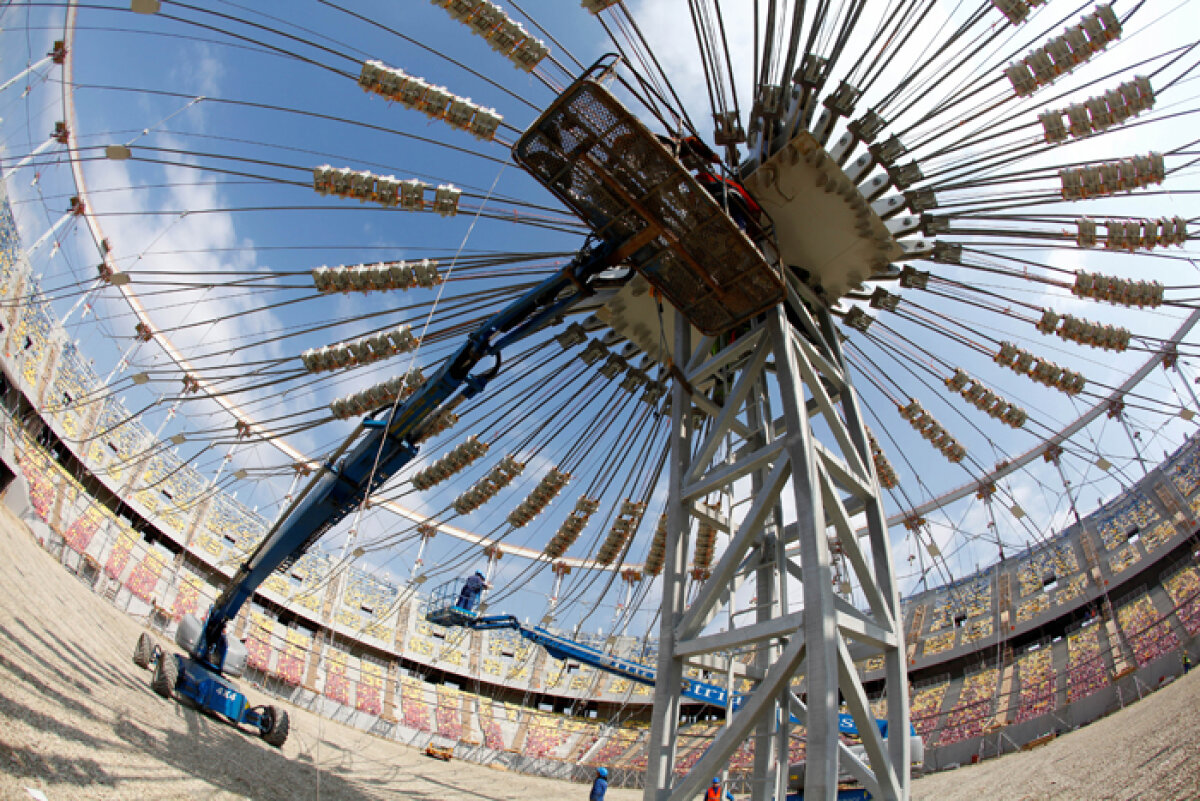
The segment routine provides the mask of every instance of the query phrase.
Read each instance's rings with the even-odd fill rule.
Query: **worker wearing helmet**
[[[713,778],[712,783],[705,793],[704,801],[735,801],[732,795],[727,789],[724,794],[724,799],[722,799],[721,786],[721,780],[719,776]]]
[[[608,785],[608,770],[604,767],[598,767],[596,770],[596,775],[590,792],[588,801],[604,801]]]
[[[483,591],[487,585],[487,580],[481,572],[476,571],[473,575],[467,578],[455,605],[465,611],[470,612],[477,604]]]

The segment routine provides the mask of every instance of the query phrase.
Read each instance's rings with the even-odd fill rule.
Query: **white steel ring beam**
[[[1170,351],[1166,350],[1153,356],[1113,392],[1052,437],[1013,460],[996,469],[977,481],[967,483],[951,490],[906,512],[894,515],[887,520],[889,527],[902,524],[908,516],[922,516],[979,490],[1025,466],[1048,450],[1065,442],[1109,409],[1112,402],[1119,400],[1142,381],[1163,361],[1164,355]],[[1174,349],[1182,340],[1200,320],[1200,309],[1190,315],[1169,340],[1168,348]]]

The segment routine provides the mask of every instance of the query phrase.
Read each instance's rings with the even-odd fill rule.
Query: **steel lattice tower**
[[[645,799],[691,799],[727,764],[746,737],[755,741],[752,799],[765,801],[787,795],[789,744],[796,721],[805,723],[807,743],[806,799],[834,799],[839,766],[854,775],[875,798],[904,800],[909,793],[909,737],[880,737],[854,661],[881,655],[885,663],[888,732],[909,732],[908,701],[900,607],[880,493],[867,436],[830,313],[802,284],[792,279],[785,300],[738,338],[703,338],[694,344],[689,326],[677,321],[674,352],[689,355],[674,383],[671,410],[672,435],[662,615]],[[682,778],[674,775],[681,686],[687,666],[724,671],[735,680],[748,679],[750,688],[704,755]],[[728,547],[687,603],[684,574],[693,527],[713,513],[701,500],[721,494],[746,513],[730,516]],[[835,591],[833,551],[841,549],[866,608],[861,610]],[[860,733],[868,762],[856,758],[838,739],[839,692]],[[754,592],[752,622],[745,623],[730,607],[748,581]],[[798,674],[806,676],[806,699],[792,684]],[[708,633],[723,610],[728,624]],[[753,660],[743,666],[735,655],[752,652]]]

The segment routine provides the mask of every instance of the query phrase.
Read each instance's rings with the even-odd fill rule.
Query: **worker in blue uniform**
[[[588,801],[604,801],[608,785],[608,770],[604,767],[598,767],[596,770],[596,776],[589,795]]]
[[[477,570],[473,575],[467,578],[460,593],[456,606],[464,611],[470,612],[477,604],[483,591],[487,585],[486,577]]]

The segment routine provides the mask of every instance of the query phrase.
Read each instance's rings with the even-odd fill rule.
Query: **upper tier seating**
[[[1130,493],[1105,506],[1093,517],[1102,542],[1107,550],[1112,550],[1125,543],[1130,532],[1145,529],[1161,520],[1150,500],[1131,491]]]
[[[1050,600],[1047,595],[1041,594],[1027,599],[1021,603],[1016,612],[1016,619],[1018,623],[1026,622],[1035,618],[1049,610],[1050,606]]]
[[[1176,453],[1171,456],[1169,462],[1164,467],[1164,471],[1177,488],[1185,497],[1189,497],[1200,488],[1200,449],[1191,446],[1190,441],[1180,448]]]
[[[1022,597],[1041,591],[1048,578],[1061,579],[1078,572],[1078,564],[1070,542],[1064,541],[1049,545],[1031,553],[1018,567],[1018,581]]]
[[[1127,543],[1118,547],[1109,557],[1110,570],[1114,575],[1127,569],[1140,560],[1141,554],[1138,548],[1132,543]]]
[[[1055,600],[1057,604],[1062,605],[1066,604],[1083,595],[1086,590],[1088,582],[1088,578],[1087,574],[1079,574],[1071,577],[1065,583],[1061,581],[1055,593]]]
[[[1178,533],[1175,525],[1169,521],[1161,521],[1142,533],[1141,538],[1141,543],[1147,552],[1154,551],[1166,543]]]

